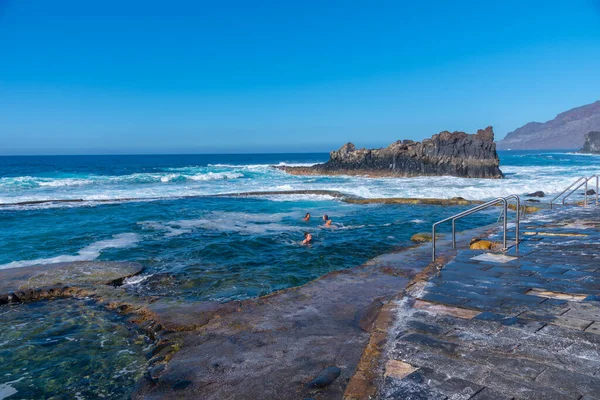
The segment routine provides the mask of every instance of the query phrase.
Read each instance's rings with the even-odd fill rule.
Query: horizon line
[[[310,151],[306,152],[298,151],[291,151],[287,152],[226,152],[204,153],[76,153],[40,154],[0,154],[0,157],[71,157],[94,156],[176,156],[213,155],[275,155],[298,154],[328,154],[332,151]],[[497,152],[537,151],[542,152],[571,152],[574,150],[578,150],[578,148],[564,148],[562,149],[496,149]]]

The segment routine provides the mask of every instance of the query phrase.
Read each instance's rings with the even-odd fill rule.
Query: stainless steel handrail
[[[503,210],[502,214],[503,220],[503,250],[507,250],[507,219],[508,199],[515,199],[516,203],[515,211],[516,209],[516,233],[515,244],[517,251],[520,240],[520,212],[521,202],[519,196],[515,194],[495,199],[470,209],[437,222],[432,225],[432,260],[435,261],[436,229],[437,225],[452,220],[452,239],[453,249],[456,249],[456,220],[496,205],[501,202],[503,205]]]
[[[588,179],[584,176],[579,178],[569,186],[560,193],[550,201],[550,209],[552,209],[553,202],[557,200],[559,198],[566,192],[583,179],[584,180]]]
[[[596,178],[596,204],[598,204],[599,176],[597,175],[593,175],[585,179],[584,182],[581,183],[565,196],[563,197],[562,204],[565,205],[566,199],[572,195],[578,189],[585,184],[584,195],[584,206],[585,206],[589,205],[587,200],[588,196],[587,191],[588,193],[588,182],[594,178]]]
[[[455,220],[496,205],[499,203],[503,203],[503,225],[504,229],[503,236],[503,245],[506,250],[507,218],[506,220],[507,208],[507,200],[504,198],[497,198],[490,201],[460,213],[437,222],[432,225],[432,260],[435,261],[436,251],[436,226],[447,221],[452,221],[453,235],[452,233],[453,248],[456,248],[455,225]]]
[[[600,192],[600,175],[598,174],[590,176],[590,178],[596,177],[596,205],[600,204],[598,196],[599,196],[598,192]],[[587,190],[586,191],[587,193]]]
[[[516,250],[518,253],[518,248],[520,241],[520,220],[521,214],[520,216],[521,201],[519,196],[514,194],[512,195],[506,196],[505,199],[514,198],[516,201],[516,222],[515,226],[516,230],[516,239],[515,237],[516,245]],[[525,212],[525,208],[523,211]],[[506,249],[506,244],[505,247]]]

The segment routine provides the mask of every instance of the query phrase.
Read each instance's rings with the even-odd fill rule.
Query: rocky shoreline
[[[468,134],[464,132],[452,132],[444,131],[420,142],[415,142],[410,140],[398,141],[383,149],[356,149],[353,143],[347,143],[338,150],[330,152],[330,159],[325,163],[307,167],[277,166],[276,168],[295,175],[356,175],[370,177],[404,177],[427,176],[452,176],[470,178],[482,178],[497,179],[505,177],[499,167],[499,161],[494,140],[493,128],[491,126],[479,131],[475,134]]]

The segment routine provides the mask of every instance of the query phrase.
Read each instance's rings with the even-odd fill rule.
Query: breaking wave
[[[28,260],[15,261],[5,264],[0,264],[0,269],[15,268],[30,266],[34,265],[51,264],[63,262],[88,261],[94,260],[99,257],[103,250],[111,248],[120,249],[133,247],[141,240],[140,236],[134,233],[124,233],[115,235],[110,239],[101,240],[93,243],[83,248],[75,255],[61,255],[53,257]]]

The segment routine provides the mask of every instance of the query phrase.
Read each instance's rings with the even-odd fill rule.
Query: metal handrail
[[[599,176],[597,175],[593,175],[585,179],[584,182],[580,184],[574,189],[570,192],[564,197],[563,196],[562,204],[565,205],[566,199],[569,197],[577,190],[583,185],[585,184],[584,195],[584,206],[588,206],[588,202],[587,200],[588,196],[587,191],[588,193],[588,182],[594,178],[596,178],[596,204],[598,204],[598,198],[599,180]]]
[[[436,251],[436,226],[447,221],[452,221],[453,234],[452,234],[453,248],[456,248],[455,221],[461,218],[496,205],[499,203],[503,203],[503,227],[504,225],[503,242],[504,248],[506,248],[506,240],[507,222],[506,218],[507,210],[507,200],[504,198],[498,198],[460,213],[437,222],[432,225],[432,260],[435,261]]]
[[[511,195],[507,196],[506,195],[505,199],[514,198],[516,201],[516,222],[515,226],[516,230],[516,239],[515,237],[516,245],[516,250],[518,253],[518,248],[520,241],[520,217],[521,217],[520,213],[521,201],[519,196],[514,194]],[[525,214],[525,209],[523,211]],[[506,244],[505,247],[506,249]]]
[[[595,193],[596,201],[596,205],[599,205],[600,203],[599,199],[600,183],[600,175],[598,174],[591,176],[590,179],[594,177],[595,175],[596,181],[596,188]]]
[[[555,201],[559,198],[566,192],[570,189],[576,184],[583,179],[583,180],[587,180],[588,179],[584,176],[579,178],[569,186],[560,193],[550,201],[550,208],[552,211],[552,206],[554,201]]]
[[[501,202],[503,205],[503,210],[502,214],[503,220],[503,250],[507,250],[507,219],[508,199],[515,199],[516,203],[516,225],[515,223],[516,231],[515,245],[518,252],[518,248],[520,240],[520,211],[521,201],[518,195],[513,194],[505,197],[495,199],[470,209],[437,222],[432,225],[432,258],[435,262],[436,226],[440,224],[452,220],[452,239],[453,249],[456,249],[456,220],[496,205]]]

